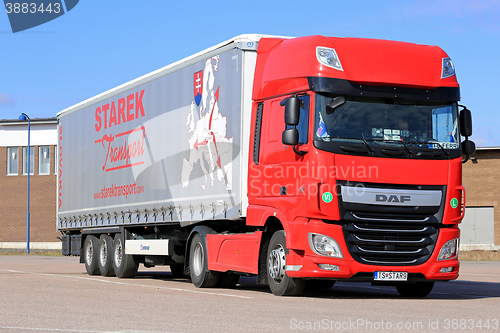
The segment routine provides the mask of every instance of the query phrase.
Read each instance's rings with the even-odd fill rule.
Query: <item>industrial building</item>
[[[466,189],[466,214],[461,227],[461,250],[480,249],[500,249],[500,147],[484,147],[478,149],[470,161],[463,165],[463,184]],[[57,237],[61,236],[56,230],[57,140],[57,119],[53,118],[31,119],[30,144],[30,245],[31,249],[61,249],[61,244]],[[0,187],[0,248],[26,248],[27,226],[27,167],[28,126],[27,121],[11,120],[0,120],[0,170]]]
[[[500,147],[484,147],[477,149],[471,160],[463,165],[463,184],[466,190],[466,205],[467,207],[465,217],[460,227],[461,231],[461,250],[474,249],[500,249]]]
[[[0,170],[4,170],[0,174],[0,248],[26,248],[27,240],[27,184],[28,162],[28,122],[16,120],[0,120]],[[57,118],[37,118],[30,121],[30,237],[30,249],[54,249],[61,248],[59,237],[55,224],[56,218],[56,176]]]

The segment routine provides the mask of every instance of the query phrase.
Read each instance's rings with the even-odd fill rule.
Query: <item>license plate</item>
[[[374,280],[383,281],[407,281],[408,276],[408,272],[391,272],[378,271],[374,272]]]

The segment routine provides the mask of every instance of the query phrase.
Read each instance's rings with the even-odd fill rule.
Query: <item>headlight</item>
[[[455,69],[452,61],[451,58],[447,57],[449,58],[443,58],[442,61],[442,79],[450,77],[454,75],[455,75]]]
[[[343,69],[339,59],[335,50],[331,48],[321,47],[317,47],[316,49],[317,57],[318,61],[322,64],[327,66],[338,70],[343,71]]]
[[[325,256],[340,258],[343,258],[343,256],[339,246],[337,242],[333,238],[320,234],[310,233],[308,234],[309,242],[310,246],[314,253]]]
[[[458,256],[459,248],[459,238],[456,238],[446,242],[441,249],[439,254],[437,260],[441,260],[454,259]]]

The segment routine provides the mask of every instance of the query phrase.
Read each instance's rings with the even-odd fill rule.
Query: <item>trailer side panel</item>
[[[241,142],[243,59],[244,51],[235,48],[117,94],[111,94],[105,99],[75,112],[61,115],[59,121],[58,230],[105,225],[122,225],[138,223],[185,222],[212,219],[236,219],[240,217],[241,203]]]

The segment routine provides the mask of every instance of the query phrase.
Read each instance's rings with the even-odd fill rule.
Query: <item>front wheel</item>
[[[267,258],[267,277],[270,288],[274,295],[279,296],[292,296],[301,294],[305,286],[305,281],[301,279],[289,277],[286,273],[286,252],[285,254],[286,245],[285,232],[281,230],[274,233],[269,243]]]
[[[404,297],[412,297],[419,298],[426,297],[432,290],[435,282],[416,282],[418,283],[413,283],[399,284],[395,286],[400,295]]]

